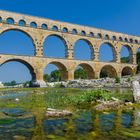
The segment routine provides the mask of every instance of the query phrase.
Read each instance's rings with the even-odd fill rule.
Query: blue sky
[[[140,0],[116,0],[118,1],[111,0],[105,1],[107,0],[0,0],[0,9],[5,10],[27,14],[37,16],[44,17],[56,20],[64,21],[68,22],[73,23],[101,28],[114,31],[119,32],[140,36]],[[30,52],[30,56],[32,53],[32,49],[30,40],[26,37],[22,37],[17,40],[15,37],[15,33],[11,32],[4,35],[0,36],[0,53],[14,53],[18,53],[22,52],[26,53]],[[7,63],[0,68],[0,81],[6,81],[17,80],[18,82],[23,81],[30,80],[30,76],[29,72],[26,67],[20,64],[16,63]],[[107,59],[107,58],[111,59],[111,56],[106,57],[106,55],[111,50],[107,49],[103,49],[104,54],[105,56],[101,56],[101,59]],[[44,43],[51,46],[51,39],[47,41]],[[50,48],[50,50],[44,54],[53,55]],[[53,68],[51,65],[46,72],[50,72]],[[121,55],[127,55],[127,51],[123,51]],[[26,50],[23,48],[27,45]],[[81,56],[77,52],[77,56]],[[62,51],[65,50],[61,47]],[[85,52],[86,48],[84,50],[82,53]],[[20,36],[20,33],[17,34]],[[5,40],[9,40],[8,42]],[[87,52],[88,55],[88,49]],[[60,44],[61,46],[61,41]],[[20,49],[19,47],[20,44]],[[85,46],[87,45],[82,45]],[[74,50],[77,51],[79,50]]]

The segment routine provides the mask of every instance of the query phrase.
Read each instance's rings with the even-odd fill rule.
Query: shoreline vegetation
[[[62,109],[69,108],[90,108],[95,105],[104,102],[116,100],[121,100],[125,102],[133,102],[133,96],[131,92],[132,91],[121,93],[116,92],[118,91],[114,91],[103,89],[81,89],[75,88],[77,89],[71,88],[17,88],[11,89],[0,89],[0,96],[5,96],[7,92],[12,92],[12,93],[16,92],[18,100],[17,102],[14,97],[14,99],[0,99],[0,106],[1,108],[8,107],[17,107],[26,108],[28,109],[34,107],[35,109],[38,105],[38,104],[46,108]],[[23,91],[26,93],[25,95],[21,96],[20,95]],[[4,103],[7,102],[6,104]]]

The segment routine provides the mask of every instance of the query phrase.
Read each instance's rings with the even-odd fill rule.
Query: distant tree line
[[[61,81],[61,74],[59,70],[55,70],[53,71],[49,74],[45,74],[44,76],[44,80],[47,82],[56,82]],[[80,68],[76,69],[76,70],[74,74],[75,79],[87,79],[87,74],[85,70],[81,68]]]
[[[6,82],[5,81],[4,86],[13,86],[17,85],[16,81],[14,80],[10,82]]]

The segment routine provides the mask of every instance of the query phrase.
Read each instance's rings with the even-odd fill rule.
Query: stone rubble
[[[122,78],[120,79],[120,83],[116,83],[116,80],[112,78],[100,78],[102,79],[98,79],[84,80],[80,79],[76,80],[73,80],[65,82],[66,81],[59,82],[55,82],[47,83],[47,87],[55,87],[59,85],[60,87],[71,88],[98,88],[109,87],[107,88],[120,87],[127,88],[131,87],[131,80],[128,80],[128,78]]]

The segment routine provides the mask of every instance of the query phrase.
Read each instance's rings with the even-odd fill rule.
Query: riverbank
[[[42,89],[46,88],[50,88],[55,87],[55,88],[59,87],[66,88],[131,88],[131,85],[132,81],[139,81],[140,79],[140,74],[138,74],[132,77],[129,76],[120,78],[116,77],[117,78],[108,78],[92,79],[88,80],[84,79],[77,79],[68,81],[52,82],[46,82],[46,86],[42,87]],[[29,84],[18,84],[20,85],[10,86],[0,86],[0,89],[17,88],[15,89],[22,88],[28,88],[29,86]]]

